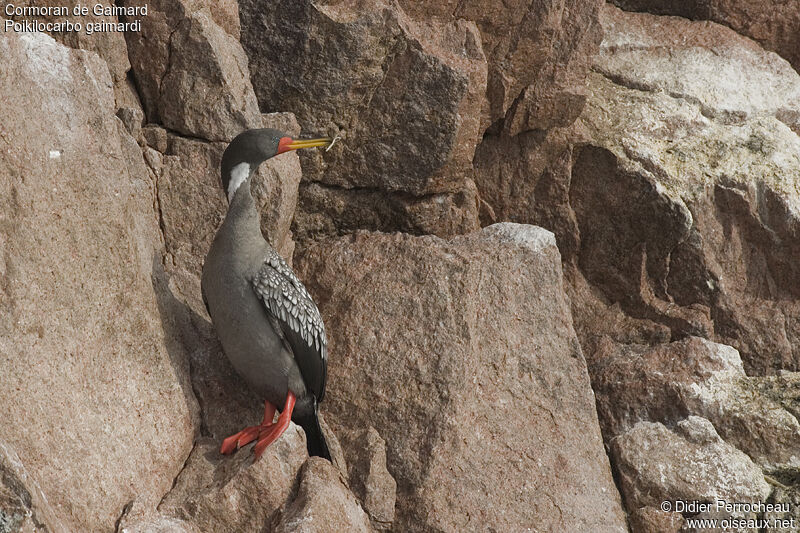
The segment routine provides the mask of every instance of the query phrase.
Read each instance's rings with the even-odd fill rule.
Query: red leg
[[[287,394],[285,405],[276,423],[269,428],[265,428],[259,433],[258,440],[254,448],[255,460],[258,460],[266,448],[272,443],[279,438],[282,433],[287,429],[291,420],[293,410],[296,402],[296,397],[290,389]]]
[[[265,400],[265,407],[263,420],[261,426],[268,426],[273,424],[273,421],[276,410],[276,407],[269,402]]]
[[[261,433],[272,426],[272,422],[276,409],[271,403],[265,400],[265,406],[263,422],[260,426],[254,426],[248,427],[233,435],[224,439],[220,449],[220,453],[225,454],[229,454],[257,439]]]

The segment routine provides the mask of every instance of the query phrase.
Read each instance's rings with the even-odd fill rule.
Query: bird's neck
[[[247,242],[246,239],[250,237],[261,237],[260,226],[260,218],[252,195],[250,189],[250,179],[248,176],[236,190],[231,198],[227,214],[223,225],[226,232],[230,232],[235,241]]]
[[[223,164],[223,172],[227,172],[228,184],[226,194],[230,203],[232,201],[235,194],[247,180],[248,183],[256,167],[250,165],[248,162],[240,162],[228,168]]]

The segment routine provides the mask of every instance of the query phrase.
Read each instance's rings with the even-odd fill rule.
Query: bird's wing
[[[304,286],[277,252],[270,250],[259,271],[252,280],[252,287],[265,306],[266,310],[278,322],[281,331],[275,332],[282,335],[291,348],[308,390],[313,393],[317,401],[321,401],[324,395],[327,367],[327,343],[324,326],[319,310]]]

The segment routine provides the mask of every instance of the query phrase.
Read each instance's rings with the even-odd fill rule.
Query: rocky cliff
[[[0,527],[0,532],[633,531],[687,531],[696,518],[752,520],[745,532],[800,524],[800,86],[796,40],[800,11],[789,2],[769,11],[750,1],[676,2],[548,0],[536,2],[362,0],[286,1],[125,0],[100,2],[112,13],[60,16],[21,9],[43,3],[21,1],[0,15],[13,22],[140,23],[138,31],[0,32]],[[262,165],[253,184],[265,235],[296,269],[324,314],[329,340],[328,388],[322,412],[334,462],[307,457],[304,433],[294,425],[254,463],[248,449],[226,458],[217,453],[220,439],[260,419],[260,400],[248,393],[222,353],[200,297],[199,275],[206,252],[227,208],[218,173],[222,151],[238,131],[270,126],[294,135],[340,135],[332,150],[284,154]],[[720,501],[776,504],[774,509],[681,508],[679,503]]]

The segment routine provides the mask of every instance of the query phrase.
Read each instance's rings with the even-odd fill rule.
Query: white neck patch
[[[229,202],[231,202],[235,193],[241,185],[250,175],[250,165],[244,162],[238,164],[232,168],[227,193]]]

